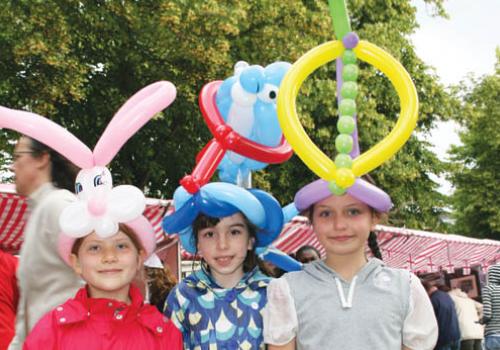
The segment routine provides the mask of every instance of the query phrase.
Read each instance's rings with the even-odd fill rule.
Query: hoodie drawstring
[[[346,309],[347,308],[352,308],[352,304],[354,292],[354,289],[356,284],[357,276],[354,276],[351,283],[349,287],[347,300],[346,300],[342,286],[340,281],[339,278],[335,277],[335,279],[337,287],[338,292],[340,297],[342,308]]]

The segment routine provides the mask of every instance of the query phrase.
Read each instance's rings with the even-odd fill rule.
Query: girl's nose
[[[333,224],[335,229],[338,230],[342,230],[346,228],[347,224],[347,219],[341,215],[337,215],[333,217]]]
[[[228,240],[225,234],[222,234],[218,236],[217,243],[218,248],[222,250],[227,248],[228,246]]]
[[[102,261],[108,263],[117,261],[117,255],[115,249],[111,248],[106,248],[108,249],[104,249],[102,257]]]

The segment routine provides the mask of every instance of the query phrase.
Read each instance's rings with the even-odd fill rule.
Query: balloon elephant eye
[[[75,193],[77,194],[83,191],[83,187],[81,183],[77,182],[75,184]]]
[[[102,185],[103,185],[103,184],[102,180],[101,175],[98,175],[94,177],[94,187],[96,187]]]
[[[276,102],[276,100],[278,92],[278,88],[274,85],[270,84],[265,84],[265,85],[262,91],[258,94],[258,98],[262,101],[268,103],[272,103]]]

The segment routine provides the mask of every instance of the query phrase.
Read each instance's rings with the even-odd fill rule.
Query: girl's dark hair
[[[137,235],[137,233],[128,226],[126,224],[120,223],[119,224],[119,231],[120,231],[127,235],[131,240],[133,244],[139,252],[141,251],[145,251],[145,249],[142,244]],[[74,243],[71,250],[71,253],[77,255],[78,257],[78,252],[84,240],[87,236],[85,236],[77,239]]]
[[[375,232],[371,231],[369,235],[367,243],[373,256],[383,261],[383,259],[377,240],[377,236]],[[312,221],[314,209],[314,203],[307,211],[307,215],[311,224],[312,224]],[[375,181],[373,179],[370,175],[367,174],[361,177],[370,184],[375,185]],[[369,207],[372,213],[372,215],[382,217],[386,214],[379,212],[373,208]]]
[[[31,150],[33,153],[33,157],[38,157],[45,153],[49,154],[51,163],[51,178],[52,182],[56,187],[69,190],[69,191],[74,192],[75,179],[79,170],[78,167],[69,161],[57,152],[44,144],[28,136],[23,136],[30,140],[31,146]]]
[[[383,258],[380,249],[378,245],[376,233],[373,231],[371,231],[368,238],[368,245],[370,249],[373,256],[381,260],[383,260]]]
[[[194,221],[192,226],[193,234],[191,238],[193,243],[197,250],[198,240],[198,232],[203,229],[207,228],[214,227],[221,221],[221,219],[207,216],[203,214],[199,214],[197,218]],[[247,254],[243,264],[243,271],[246,273],[252,271],[258,264],[259,260],[255,252],[255,243],[251,249]],[[243,213],[241,213],[248,230],[249,234],[249,238],[256,238],[257,227],[251,223]],[[204,267],[210,272],[209,266],[205,265]],[[196,256],[198,252],[198,251],[196,250]],[[202,258],[202,264],[204,261]]]

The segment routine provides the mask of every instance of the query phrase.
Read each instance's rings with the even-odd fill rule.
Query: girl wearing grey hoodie
[[[365,191],[354,191],[339,196],[331,194],[325,181],[318,180],[306,186],[297,193],[294,202],[299,212],[307,211],[314,230],[326,251],[326,258],[306,265],[302,271],[285,274],[282,278],[271,281],[268,287],[268,304],[264,312],[264,338],[269,350],[288,349],[311,350],[323,349],[334,350],[399,350],[404,349],[433,350],[438,334],[437,324],[430,301],[418,278],[408,271],[389,267],[377,258],[367,259],[365,252],[366,242],[370,241],[370,248],[380,256],[372,230],[379,221],[382,213],[389,210],[392,204],[387,194],[365,180],[358,179]]]

